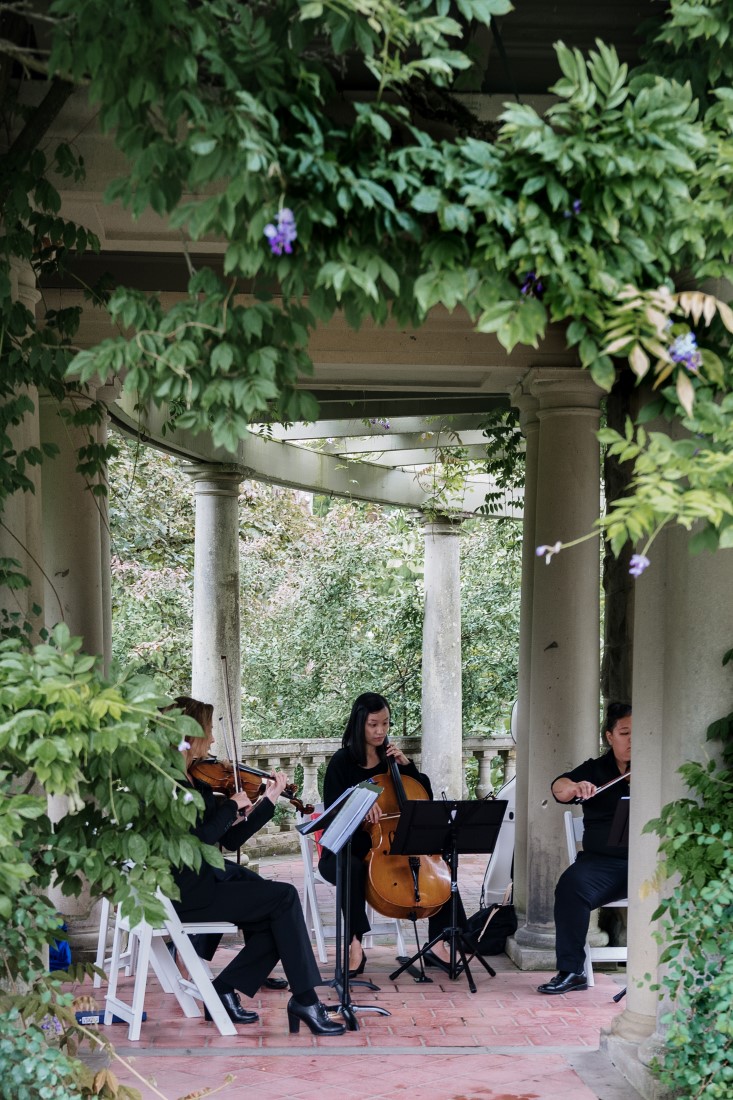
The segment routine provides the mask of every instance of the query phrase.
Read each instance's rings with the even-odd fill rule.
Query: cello
[[[391,918],[416,920],[435,915],[450,898],[451,888],[450,870],[441,855],[406,856],[390,854],[390,849],[401,811],[408,800],[429,800],[429,795],[421,783],[409,776],[402,776],[395,760],[390,757],[387,762],[388,772],[373,777],[373,781],[384,789],[377,802],[382,814],[379,821],[365,825],[371,837],[372,847],[365,859],[367,865],[366,888],[366,901],[380,914]]]

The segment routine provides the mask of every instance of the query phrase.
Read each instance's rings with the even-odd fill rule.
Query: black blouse
[[[215,845],[221,844],[229,850],[236,850],[273,817],[275,807],[269,798],[262,798],[246,820],[238,817],[238,807],[232,799],[217,797],[206,783],[196,780],[190,787],[200,793],[204,801],[204,810],[190,831],[205,844]],[[175,908],[188,910],[206,906],[211,903],[211,890],[221,876],[221,872],[203,860],[200,869],[181,868],[174,871],[174,878],[180,890],[181,899]]]
[[[620,798],[630,796],[630,781],[617,783],[608,790],[582,803],[584,822],[583,851],[624,859],[628,859],[628,849],[608,846],[608,838]],[[555,778],[568,778],[575,783],[586,780],[598,787],[619,776],[618,766],[612,751],[609,751],[599,758],[590,758],[571,771],[565,773]]]
[[[353,757],[349,749],[341,748],[332,757],[327,767],[324,780],[324,802],[326,809],[347,789],[366,780],[385,773],[388,769],[385,764],[380,763],[370,768],[361,767]],[[355,833],[352,842],[352,854],[359,858],[364,858],[371,848],[371,839],[369,833],[362,828]],[[407,765],[398,765],[400,773],[408,776],[420,782],[432,800],[432,789],[428,777],[418,771],[414,763],[410,761]]]

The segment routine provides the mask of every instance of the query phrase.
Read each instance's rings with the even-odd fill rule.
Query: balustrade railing
[[[292,780],[297,766],[302,767],[303,775],[302,791],[299,797],[305,802],[317,803],[321,801],[319,786],[319,772],[341,745],[340,738],[278,740],[249,740],[242,742],[242,762],[267,771],[282,769]],[[475,791],[477,798],[485,797],[515,774],[515,745],[511,737],[487,737],[473,736],[464,739],[462,747],[464,787],[460,797],[467,797],[466,776],[471,759],[476,759],[478,767],[478,780]],[[420,767],[421,743],[420,738],[396,738],[392,741]],[[492,784],[492,771],[498,757],[500,782]]]

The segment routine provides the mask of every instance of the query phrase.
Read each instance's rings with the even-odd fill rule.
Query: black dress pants
[[[215,920],[232,922],[242,929],[246,940],[245,946],[217,977],[217,986],[235,988],[252,998],[280,959],[292,992],[298,994],[311,990],[322,981],[313,953],[297,891],[291,884],[268,881],[247,868],[235,865],[223,871],[218,871],[207,905],[194,908],[187,907],[185,894],[175,907],[182,921]],[[212,958],[220,937],[206,936],[206,946],[196,945],[201,956]]]
[[[350,895],[348,899],[348,910],[350,933],[360,939],[371,929],[366,913],[366,888],[367,866],[365,860],[351,853]],[[451,907],[450,900],[435,914],[428,920],[428,940],[433,938],[450,926],[451,920]],[[324,849],[318,865],[319,872],[329,883],[336,884],[336,867],[337,857],[332,853]],[[466,920],[465,910],[459,894],[457,908],[457,920],[459,928],[463,928]]]
[[[586,852],[580,852],[575,862],[561,876],[556,886],[554,913],[556,933],[556,959],[558,971],[581,973],[585,968],[585,944],[592,910],[610,902],[620,900],[628,895],[628,860]]]

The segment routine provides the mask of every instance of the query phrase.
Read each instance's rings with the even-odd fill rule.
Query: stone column
[[[61,413],[56,399],[43,394],[40,399],[40,427],[42,441],[58,446],[58,455],[44,462],[42,469],[43,548],[45,577],[44,610],[45,626],[50,629],[58,622],[65,622],[72,634],[83,637],[83,648],[86,653],[101,655],[107,668],[111,657],[111,613],[109,539],[106,499],[92,493],[93,483],[77,471],[77,450],[89,441],[90,433],[98,445],[106,442],[106,424],[79,427],[71,426]],[[73,400],[76,408],[93,403],[90,398],[76,394]]]
[[[18,626],[22,629],[24,622],[28,622],[34,627],[30,637],[35,642],[39,641],[38,632],[42,624],[33,609],[43,605],[43,559],[41,505],[41,466],[26,465],[24,474],[34,489],[17,489],[4,503],[0,533],[0,558],[8,558],[19,562],[19,572],[31,582],[26,588],[2,588],[2,605],[9,615],[17,616]],[[34,408],[25,413],[19,425],[9,425],[6,429],[11,441],[11,447],[19,454],[30,448],[40,448],[38,394],[35,387],[21,387],[15,393],[15,397],[28,400]],[[40,296],[31,265],[11,259],[10,269],[11,297],[33,313]]]
[[[632,797],[630,823],[628,956],[626,1010],[615,1019],[602,1044],[611,1058],[644,1096],[653,1096],[656,1082],[647,1067],[663,1045],[664,1027],[659,1021],[667,1006],[644,978],[644,974],[659,975],[659,948],[652,937],[655,926],[650,919],[661,897],[672,889],[670,881],[662,882],[661,893],[653,880],[657,864],[657,837],[641,832],[647,821],[658,816],[663,805],[689,795],[678,770],[685,761],[704,758],[719,752],[719,742],[706,742],[707,726],[730,711],[730,668],[721,666],[723,656],[730,648],[733,631],[733,552],[727,550],[690,556],[688,533],[678,527],[666,529],[656,538],[649,551],[650,567],[636,582],[634,627]]]
[[[42,469],[43,556],[45,588],[43,604],[45,625],[48,629],[63,621],[73,635],[82,637],[84,652],[102,656],[104,672],[108,670],[111,657],[111,606],[110,549],[107,499],[92,492],[93,483],[77,471],[77,450],[92,438],[99,445],[105,444],[107,436],[106,421],[82,427],[73,427],[63,416],[56,399],[47,394],[40,397],[40,438],[59,447],[55,458],[45,460]],[[74,962],[93,958],[96,951],[99,919],[99,901],[91,897],[85,884],[78,897],[67,897],[52,887],[49,894],[67,921]],[[58,821],[67,813],[67,799],[63,796],[49,798],[49,817]],[[73,400],[76,409],[92,403],[91,397],[75,393]]]
[[[527,862],[525,922],[508,946],[512,959],[524,969],[555,967],[553,904],[555,883],[567,864],[560,808],[553,803],[548,787],[555,776],[599,751],[599,545],[597,536],[559,554],[548,564],[535,557],[531,628],[528,755],[519,761],[518,782],[527,783]],[[579,369],[543,369],[530,372],[530,393],[539,400],[535,532],[536,543],[569,542],[592,532],[600,507],[598,428],[600,391],[587,373]],[[523,808],[517,807],[517,820],[522,820]]]
[[[514,901],[520,920],[527,910],[527,867],[528,799],[530,764],[530,748],[529,729],[533,593],[536,558],[535,523],[536,519],[537,469],[539,440],[538,399],[528,391],[529,378],[521,385],[512,392],[512,404],[519,409],[521,430],[525,438],[525,483],[523,516],[517,702],[516,797],[514,879]]]
[[[245,475],[241,468],[231,465],[200,464],[184,467],[194,481],[195,507],[194,589],[192,664],[192,696],[214,705],[215,752],[229,757],[229,713],[225,696],[222,656],[226,656],[232,717],[238,752],[241,738],[241,670],[239,592],[239,486]]]
[[[435,798],[443,791],[451,798],[461,798],[463,789],[462,758],[462,674],[461,651],[460,554],[460,522],[442,517],[424,523],[425,545],[425,607],[422,656],[422,731],[421,770],[429,776]]]

